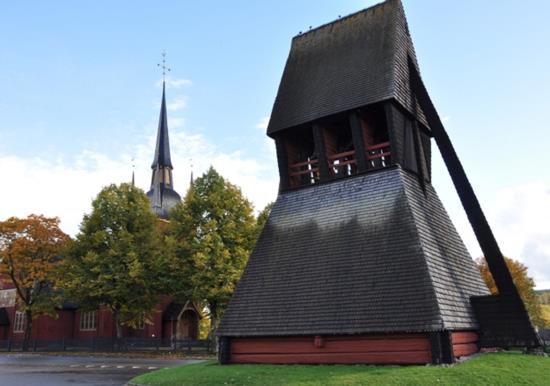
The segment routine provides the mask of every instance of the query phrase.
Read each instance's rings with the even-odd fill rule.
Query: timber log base
[[[468,331],[454,332],[441,332],[389,335],[320,336],[290,337],[270,337],[230,338],[224,337],[220,339],[219,356],[220,364],[376,364],[436,364],[453,363],[456,358],[478,352],[477,333]]]

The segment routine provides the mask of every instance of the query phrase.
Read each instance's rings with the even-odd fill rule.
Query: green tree
[[[122,326],[127,325],[133,327],[143,321],[147,322],[158,300],[159,290],[159,274],[162,263],[156,228],[157,219],[150,207],[149,200],[141,189],[134,187],[129,184],[111,185],[103,189],[93,201],[91,215],[85,215],[79,233],[69,249],[64,264],[64,287],[70,297],[78,301],[84,309],[94,309],[103,306],[111,310],[115,319],[118,339],[122,337]]]
[[[259,237],[267,221],[274,204],[274,202],[269,202],[264,208],[258,215],[256,219],[256,239]]]
[[[55,308],[60,305],[61,300],[55,289],[57,282],[56,270],[61,263],[59,254],[69,238],[59,227],[59,219],[35,215],[31,215],[25,219],[21,219],[14,217],[0,223],[0,276],[7,276],[17,291],[17,300],[21,311],[25,313],[25,327],[23,345],[23,351],[28,350],[28,345],[31,335],[33,319],[44,314],[56,316]]]
[[[535,285],[534,281],[528,274],[528,270],[525,265],[518,261],[505,257],[506,264],[511,274],[512,278],[525,305],[532,321],[535,326],[541,327],[545,327],[545,322],[540,304],[538,300],[534,289]],[[498,292],[497,288],[486,261],[484,258],[479,258],[476,263],[481,274],[489,289],[492,294],[497,294]]]
[[[172,212],[168,245],[172,244],[173,252],[172,274],[173,292],[177,298],[192,299],[205,302],[210,313],[211,327],[213,335],[246,264],[256,236],[255,220],[251,203],[244,198],[239,188],[226,181],[211,167],[206,173],[195,181],[182,203],[176,206]]]

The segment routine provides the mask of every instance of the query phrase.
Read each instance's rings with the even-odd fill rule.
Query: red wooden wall
[[[265,363],[288,364],[292,363],[313,364],[375,363],[380,364],[418,364],[429,363],[431,359],[430,342],[425,334],[409,334],[405,335],[380,336],[341,336],[317,338],[313,337],[256,338],[236,338],[231,340],[231,363]]]
[[[282,364],[424,364],[432,362],[431,345],[427,334],[402,334],[398,335],[376,335],[313,337],[276,337],[254,338],[231,338],[231,363],[259,363]],[[476,343],[478,335],[472,332],[453,332],[452,336],[453,350],[455,357],[472,354],[478,351]]]
[[[478,336],[475,332],[453,332],[451,335],[453,347],[453,353],[455,357],[467,356],[475,353],[479,351],[477,344]]]

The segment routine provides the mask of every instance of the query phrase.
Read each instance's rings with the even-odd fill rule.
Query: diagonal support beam
[[[439,148],[444,161],[476,237],[483,252],[500,294],[517,295],[518,293],[497,242],[483,212],[476,196],[447,133],[420,77],[416,68],[409,62],[409,69],[411,85],[420,105],[426,116],[434,138]]]
[[[416,67],[409,57],[409,73],[412,90],[420,105],[426,117],[456,190],[487,262],[499,293],[499,297],[505,303],[498,308],[506,307],[510,309],[511,315],[516,317],[518,323],[516,331],[502,330],[507,337],[519,336],[528,337],[524,341],[526,345],[535,346],[540,346],[540,339],[529,318],[527,310],[514,283],[502,253],[483,212],[477,198],[447,133],[429,96]],[[494,330],[496,325],[492,320],[490,330]]]

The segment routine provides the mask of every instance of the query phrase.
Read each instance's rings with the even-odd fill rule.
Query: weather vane
[[[162,68],[163,80],[164,83],[165,79],[166,72],[170,72],[171,69],[170,68],[166,66],[166,52],[164,49],[161,54],[162,56],[162,64],[160,63],[157,64],[158,67]]]

